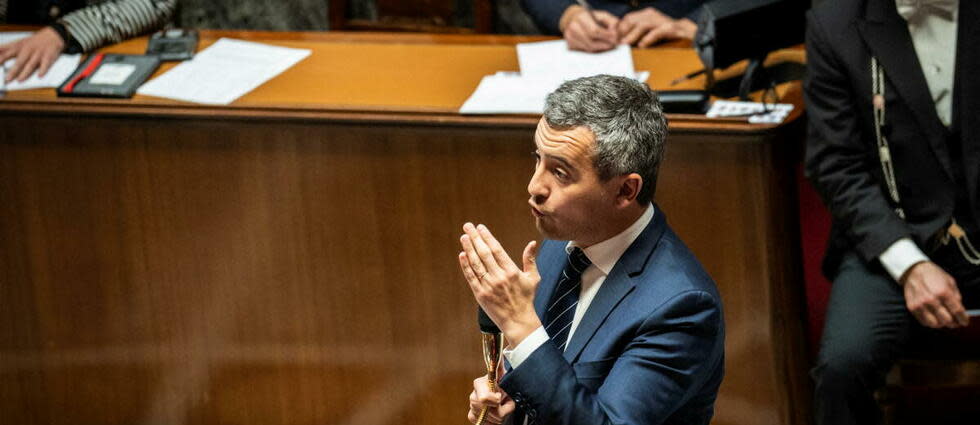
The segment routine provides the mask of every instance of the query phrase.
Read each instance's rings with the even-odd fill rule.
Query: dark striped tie
[[[576,246],[568,256],[568,263],[563,271],[545,311],[545,330],[561,351],[565,349],[578,302],[580,293],[582,272],[592,263],[582,250]]]

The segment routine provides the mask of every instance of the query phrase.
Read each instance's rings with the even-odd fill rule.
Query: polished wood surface
[[[50,90],[9,93],[0,103],[0,423],[21,424],[246,424],[347,424],[464,423],[470,381],[483,371],[473,300],[454,262],[461,223],[470,220],[489,225],[516,257],[526,241],[538,237],[525,203],[535,116],[463,116],[454,112],[484,74],[517,68],[513,44],[528,38],[494,36],[204,32],[202,46],[226,35],[315,50],[313,56],[227,107],[204,106],[139,96],[131,100],[57,99]],[[716,408],[715,424],[803,424],[807,414],[793,175],[801,128],[798,109],[785,126],[751,125],[741,120],[710,120],[697,116],[670,116],[671,134],[656,196],[668,220],[719,283],[727,321],[727,372]],[[678,76],[698,68],[696,57],[684,47],[634,51],[637,68],[651,70],[650,86],[663,89]],[[140,52],[146,40],[132,40],[107,51]],[[784,89],[785,98],[799,103],[799,86]]]

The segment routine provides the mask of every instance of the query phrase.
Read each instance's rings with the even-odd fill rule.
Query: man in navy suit
[[[652,202],[667,129],[660,102],[647,85],[622,77],[594,76],[567,82],[547,97],[546,109],[534,135],[536,164],[528,188],[530,209],[545,240],[539,248],[534,240],[525,247],[521,267],[514,263],[485,226],[465,223],[458,262],[478,302],[503,332],[507,342],[504,354],[511,368],[500,381],[501,392],[490,392],[485,377],[475,380],[468,419],[474,423],[482,407],[489,406],[488,423],[540,424],[707,424],[711,419],[724,364],[724,325],[720,300],[715,284],[677,235],[668,227],[664,213]]]

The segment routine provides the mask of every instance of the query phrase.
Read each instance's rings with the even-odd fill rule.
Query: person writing
[[[547,97],[545,112],[534,135],[536,164],[528,186],[530,209],[538,229],[546,239],[540,246],[534,240],[525,247],[520,263],[514,262],[485,225],[464,224],[458,263],[478,303],[501,329],[508,344],[503,353],[511,368],[499,383],[500,392],[490,391],[485,377],[475,379],[468,418],[473,423],[486,405],[489,423],[539,424],[709,424],[723,372],[724,328],[721,301],[714,282],[668,224],[665,214],[653,201],[668,128],[658,98],[646,85],[626,78],[602,75],[568,81]]]
[[[170,19],[176,6],[175,0],[0,0],[0,9],[6,10],[6,23],[41,25],[47,25],[27,38],[0,46],[0,64],[14,58],[14,64],[6,70],[5,81],[24,81],[36,71],[42,78],[62,52],[75,53],[88,52],[108,44],[120,42],[128,38],[159,28]]]
[[[704,0],[664,0],[640,1],[594,0],[588,2],[569,0],[523,0],[524,8],[544,33],[554,35],[562,35],[570,49],[597,52],[609,50],[620,44],[632,45],[643,48],[648,47],[662,41],[678,39],[693,39],[697,30],[697,13]]]

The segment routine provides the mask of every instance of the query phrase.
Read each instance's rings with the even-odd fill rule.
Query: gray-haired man
[[[504,353],[511,367],[500,384],[504,392],[489,392],[485,378],[476,379],[471,397],[469,418],[473,423],[483,406],[490,406],[488,423],[583,424],[708,424],[723,373],[724,327],[720,300],[715,285],[691,253],[667,225],[664,213],[652,202],[666,135],[666,122],[655,94],[645,85],[622,77],[596,76],[566,82],[548,97],[545,113],[534,134],[536,165],[528,187],[530,207],[538,229],[547,239],[539,247],[533,240],[525,247],[521,267],[514,263],[484,225],[464,224],[458,263],[478,302],[501,329],[508,343]]]

